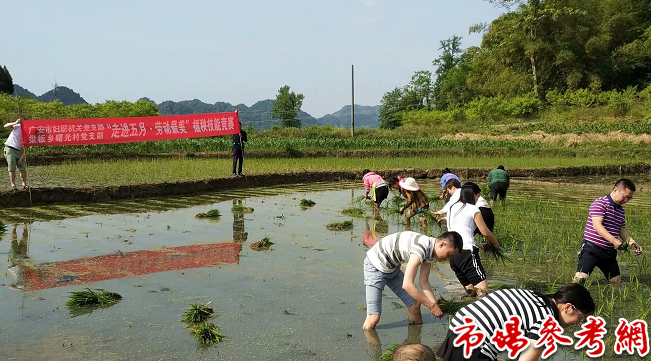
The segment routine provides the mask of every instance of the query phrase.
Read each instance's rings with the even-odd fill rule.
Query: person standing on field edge
[[[498,194],[500,200],[503,201],[505,200],[506,194],[510,184],[509,174],[505,170],[503,165],[499,165],[497,168],[489,172],[488,177],[488,183],[490,195],[490,199],[493,201],[497,200]]]
[[[8,169],[11,187],[11,192],[16,192],[17,188],[15,184],[16,175],[15,174],[17,168],[20,172],[20,176],[22,184],[22,189],[28,189],[27,180],[27,174],[25,165],[26,147],[23,146],[21,130],[21,119],[19,118],[14,122],[6,123],[4,126],[5,129],[12,129],[12,131],[5,142],[4,151],[4,155],[8,165]]]
[[[620,269],[617,260],[617,250],[626,249],[625,241],[634,251],[636,255],[642,254],[642,248],[629,234],[625,226],[625,215],[623,205],[632,199],[636,188],[631,180],[623,178],[616,182],[610,194],[596,199],[590,206],[579,256],[577,271],[573,281],[583,284],[595,268],[599,268],[610,282],[614,284],[621,283]]]
[[[241,177],[244,176],[242,172],[243,162],[244,147],[244,143],[248,141],[246,132],[242,129],[242,125],[238,119],[239,124],[240,132],[233,135],[233,144],[232,148],[233,152],[233,165],[232,169],[233,173],[233,176],[237,176]],[[238,109],[234,112],[238,113]],[[237,166],[239,160],[239,168]]]

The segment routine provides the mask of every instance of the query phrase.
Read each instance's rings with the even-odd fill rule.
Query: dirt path
[[[222,190],[261,187],[285,184],[361,180],[361,172],[344,171],[334,172],[323,172],[312,172],[256,175],[237,178],[232,177],[203,179],[182,182],[130,185],[110,187],[73,188],[57,187],[32,189],[31,194],[31,205],[40,205],[74,203],[101,202],[124,199],[160,197],[161,196],[197,194]],[[651,164],[641,163],[630,165],[620,165],[570,167],[539,169],[531,169],[513,168],[508,170],[511,177],[522,177],[539,178],[607,175],[636,175],[650,173]],[[386,169],[376,171],[387,178],[393,175],[409,176],[419,179],[439,179],[443,169]],[[27,191],[13,192],[0,192],[0,207],[30,207],[30,196]],[[451,170],[463,179],[476,178],[485,178],[493,168],[455,168]]]

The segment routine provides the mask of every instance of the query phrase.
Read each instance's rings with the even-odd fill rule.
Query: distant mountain
[[[227,102],[217,102],[213,104],[205,103],[198,99],[175,102],[168,100],[156,105],[162,115],[170,115],[229,112],[239,109],[241,121],[244,126],[252,126],[258,130],[270,129],[274,125],[279,126],[279,119],[271,119],[271,110],[275,101],[270,99],[259,101],[249,107],[243,104],[234,105]],[[59,86],[41,95],[37,96],[21,86],[14,84],[14,96],[20,96],[32,98],[45,102],[49,102],[58,99],[66,105],[83,104],[87,103],[79,94],[64,86]],[[346,105],[336,112],[317,119],[302,110],[298,115],[303,127],[314,125],[329,125],[340,127],[350,128],[350,105]],[[355,104],[355,127],[364,127],[377,128],[379,124],[378,118],[379,106],[364,106]],[[153,100],[146,97],[138,99],[156,104]]]
[[[18,96],[26,98],[36,99],[38,97],[33,93],[32,93],[26,89],[17,84],[14,84],[14,92],[13,96]]]
[[[274,125],[279,126],[280,123],[278,119],[272,119],[271,114],[271,110],[274,104],[274,100],[264,100],[256,103],[249,107],[243,104],[233,105],[226,102],[217,102],[213,104],[205,103],[197,99],[177,102],[167,100],[157,105],[161,115],[191,114],[221,112],[231,112],[238,109],[243,126],[252,126],[257,130],[269,129]],[[307,113],[300,111],[298,115],[302,122],[303,126],[313,125],[317,123],[316,119]]]
[[[57,87],[41,95],[36,99],[42,102],[51,102],[55,100],[60,100],[63,104],[68,105],[84,104],[88,104],[79,94],[75,92],[71,89],[64,86],[57,86]]]
[[[42,102],[51,102],[55,100],[60,100],[65,105],[88,104],[80,95],[69,88],[64,86],[59,86],[39,96],[38,96],[17,84],[14,84],[14,96],[20,96],[35,99]]]
[[[359,127],[378,128],[380,124],[379,121],[379,106],[364,106],[355,104],[355,128]],[[350,128],[351,118],[351,105],[346,105],[336,112],[331,114],[329,114],[317,119],[318,125],[332,125],[338,127]]]

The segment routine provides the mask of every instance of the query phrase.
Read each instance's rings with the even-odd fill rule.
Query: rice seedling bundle
[[[448,315],[453,315],[462,308],[466,306],[468,304],[467,302],[452,300],[448,300],[442,297],[439,297],[438,302],[439,307],[443,313],[443,314]]]
[[[271,245],[276,244],[267,237],[264,237],[264,238],[257,242],[252,243],[249,247],[254,250],[260,251],[263,250],[267,250],[269,249]]]
[[[353,227],[353,223],[350,219],[342,222],[334,222],[327,225],[325,227],[329,230],[336,231],[340,231],[351,230]]]
[[[315,205],[316,203],[310,199],[302,199],[300,202],[300,206],[303,207],[311,207]]]
[[[251,213],[255,210],[251,207],[247,207],[242,205],[236,204],[234,205],[233,205],[231,209],[234,214],[242,214],[247,213]]]
[[[192,304],[188,310],[184,313],[182,315],[183,318],[179,321],[192,325],[202,323],[213,317],[214,312],[213,309],[208,307],[210,303],[204,305]]]
[[[353,217],[356,217],[360,218],[364,216],[364,210],[361,208],[347,208],[342,211],[342,214]]]
[[[197,218],[210,218],[212,219],[219,218],[221,215],[220,211],[216,209],[214,209],[204,213],[200,213],[195,216]]]
[[[220,342],[225,341],[225,337],[220,333],[219,327],[215,325],[211,322],[205,322],[194,325],[190,327],[190,332],[194,335],[197,340],[199,346],[203,348],[213,346]]]

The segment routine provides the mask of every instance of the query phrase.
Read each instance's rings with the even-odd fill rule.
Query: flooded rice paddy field
[[[386,234],[406,229],[399,217],[383,210],[377,217],[367,205],[363,219],[342,216],[342,209],[361,206],[355,201],[365,193],[360,183],[325,183],[222,192],[197,196],[69,206],[53,206],[0,210],[0,218],[8,227],[0,242],[0,267],[5,271],[0,278],[0,360],[134,360],[251,360],[376,360],[392,343],[421,342],[436,348],[446,334],[447,320],[424,316],[425,325],[407,327],[406,310],[387,288],[382,319],[375,334],[360,330],[365,316],[362,264],[367,246]],[[519,286],[528,281],[542,286],[571,280],[588,206],[593,199],[610,191],[614,177],[600,179],[569,179],[548,181],[516,180],[509,191],[507,205],[494,207],[497,221],[496,236],[510,247],[513,263],[487,262],[489,281]],[[198,350],[195,340],[179,320],[190,304],[211,302],[217,316],[213,321],[228,340],[204,351]],[[639,184],[635,198],[626,207],[630,231],[649,253],[651,245],[647,238],[651,213],[647,191],[649,180],[632,177]],[[123,298],[117,305],[73,318],[65,305],[70,293],[87,288],[118,292]],[[431,281],[436,293],[448,297],[460,296],[462,290],[446,262],[434,265]],[[647,255],[641,257],[621,256],[624,275],[635,274],[648,285]],[[351,219],[355,225],[352,231],[334,232],[325,229],[327,223]],[[268,252],[257,252],[248,247],[265,236],[275,243]],[[419,181],[429,195],[441,192],[437,180]],[[218,209],[222,216],[217,220],[195,219],[196,214]],[[234,203],[254,208],[253,213],[240,215],[230,212]],[[628,314],[650,320],[643,312],[648,296]],[[434,225],[423,231],[413,221],[413,230],[436,234],[441,230]],[[298,205],[303,197],[317,203],[306,210]],[[581,359],[581,355],[557,353],[555,359]],[[600,310],[615,317],[617,305]],[[649,286],[637,286],[636,293],[645,294]],[[596,292],[610,292],[595,281]],[[432,210],[442,205],[437,201],[432,204]],[[598,271],[592,279],[604,278]]]

